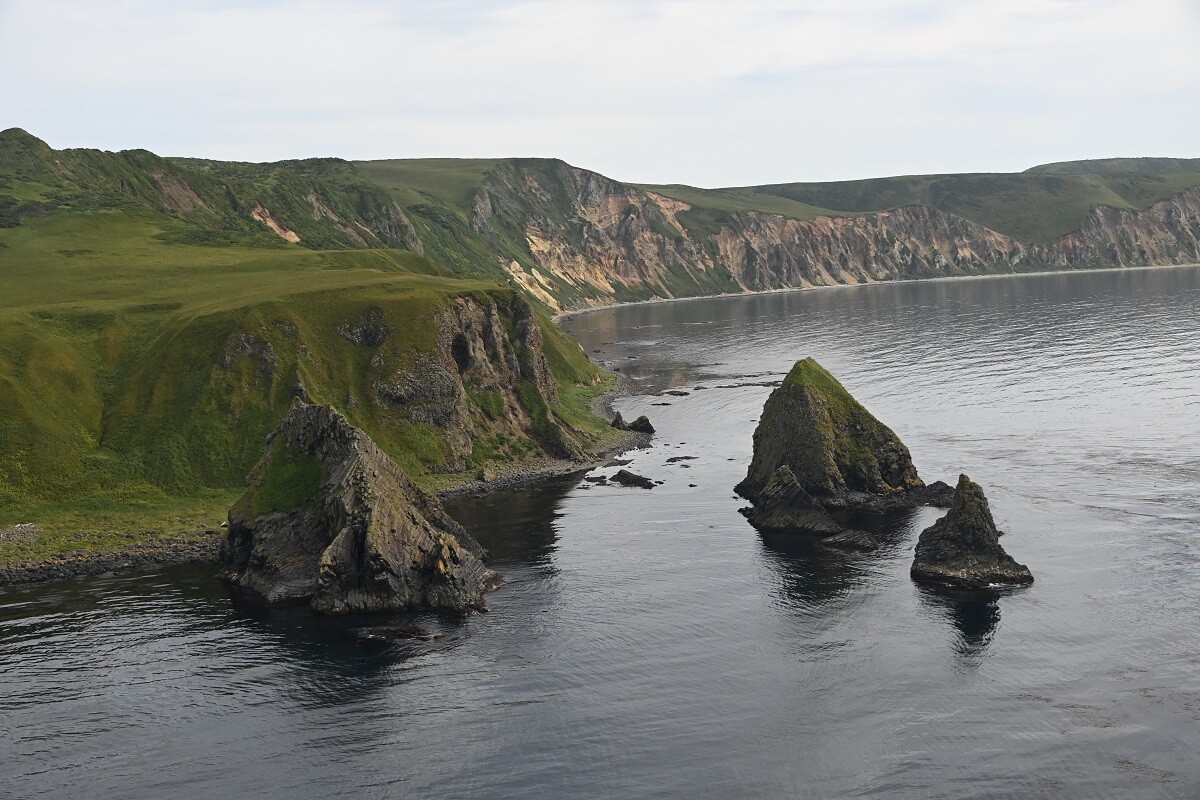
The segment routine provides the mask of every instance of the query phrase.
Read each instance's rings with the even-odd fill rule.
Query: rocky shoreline
[[[79,552],[53,556],[45,560],[0,566],[0,588],[142,570],[171,565],[218,563],[220,546],[225,537],[225,529],[200,529],[159,540],[143,543],[118,551]],[[585,460],[549,459],[518,465],[490,480],[474,480],[442,490],[436,494],[440,500],[466,495],[483,496],[493,492],[517,489],[542,481],[582,473],[606,464],[617,454],[649,445],[650,435],[629,432]],[[595,409],[606,409],[613,393],[609,393],[594,400]]]
[[[0,567],[0,587],[64,580],[122,572],[129,572],[162,566],[199,563],[214,563],[218,561],[220,544],[224,537],[224,531],[219,529],[200,529],[156,541],[147,542],[114,552],[105,551],[79,552],[53,556],[43,561],[28,562]]]

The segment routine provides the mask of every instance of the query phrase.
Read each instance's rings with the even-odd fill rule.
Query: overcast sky
[[[197,2],[0,0],[0,127],[23,127],[56,147],[146,148],[157,153],[255,161],[325,155],[359,159],[440,156],[555,156],[627,181],[715,186],[937,172],[1014,171],[1046,161],[1115,156],[1162,155],[1200,158],[1200,2],[1196,0],[841,0],[666,2],[658,0],[385,2],[381,0]]]

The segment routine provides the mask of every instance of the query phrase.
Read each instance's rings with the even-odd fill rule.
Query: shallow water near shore
[[[559,479],[529,490],[453,500],[448,507],[488,548],[507,582],[490,596],[488,614],[403,616],[444,636],[434,641],[361,641],[351,631],[378,618],[323,619],[298,610],[269,612],[231,601],[210,567],[176,567],[145,574],[0,590],[0,796],[175,798],[225,796],[298,797],[1194,797],[1200,795],[1200,323],[1200,268],[871,286],[606,309],[563,320],[594,358],[622,370],[632,391],[614,402],[626,419],[648,413],[659,434],[626,468],[664,482],[650,491]],[[952,481],[963,470],[985,487],[1008,552],[1035,572],[1033,587],[1004,595],[951,595],[920,590],[907,576],[916,536],[941,513],[926,509],[885,519],[867,519],[885,545],[874,553],[845,555],[796,538],[759,536],[739,515],[731,487],[744,476],[761,403],[796,359],[813,355],[908,444],[923,478]]]

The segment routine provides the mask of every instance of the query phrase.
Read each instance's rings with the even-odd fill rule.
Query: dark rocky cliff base
[[[1033,582],[1033,576],[1027,567],[1018,563],[1004,551],[998,540],[1001,532],[997,530],[982,488],[963,474],[959,479],[949,513],[920,534],[911,574],[915,581],[937,585],[968,588],[986,588],[993,585],[1022,585]]]
[[[118,551],[79,552],[53,556],[43,560],[0,566],[0,587],[74,579],[116,573],[122,573],[180,564],[213,563],[217,561],[223,532],[204,528],[177,534],[165,539],[155,539]]]
[[[786,465],[778,468],[756,499],[755,505],[740,510],[757,529],[772,532],[803,531],[811,534],[831,536],[843,532],[843,528],[832,517],[797,481],[791,469]]]
[[[467,609],[481,605],[483,593],[494,584],[497,576],[483,565],[484,550],[455,522],[446,515],[437,499],[419,489],[375,443],[330,406],[313,406],[297,401],[268,441],[267,452],[251,474],[248,490],[229,513],[229,531],[221,552],[229,582],[274,604],[308,602],[314,610],[328,613],[367,612],[412,609]]]

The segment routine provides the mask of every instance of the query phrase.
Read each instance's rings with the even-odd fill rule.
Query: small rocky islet
[[[995,524],[983,489],[963,473],[959,479],[951,506],[947,514],[921,533],[916,548],[911,573],[914,580],[930,585],[980,589],[1001,585],[1024,585],[1034,581],[1031,571],[1008,555],[999,542],[1000,533]]]
[[[754,527],[766,533],[799,533],[817,537],[822,544],[843,549],[872,550],[878,546],[871,534],[842,526],[832,512],[847,511],[884,513],[923,506],[950,507],[947,515],[922,533],[911,572],[914,579],[931,585],[964,588],[1027,584],[1033,580],[1028,568],[1016,563],[998,544],[999,535],[982,489],[962,474],[956,489],[940,481],[928,485],[919,477],[908,450],[899,437],[852,397],[836,378],[810,357],[797,362],[781,385],[769,396],[754,434],[753,458],[746,477],[734,490],[753,504],[740,510]]]
[[[895,434],[852,397],[836,378],[810,357],[796,363],[782,384],[770,394],[754,434],[753,458],[746,477],[734,490],[753,504],[741,510],[754,527],[767,532],[803,532],[820,537],[825,544],[856,549],[875,549],[874,540],[868,533],[846,529],[831,516],[833,511],[883,512],[925,505],[949,506],[953,490],[941,481],[927,486],[919,476],[907,448]]]
[[[321,613],[400,611],[417,609],[460,610],[482,608],[483,594],[496,584],[498,576],[485,565],[486,551],[456,522],[447,515],[437,498],[421,490],[372,440],[331,406],[309,405],[298,399],[268,440],[266,453],[251,473],[246,492],[229,512],[228,531],[220,552],[227,582],[273,605],[304,603]]]

